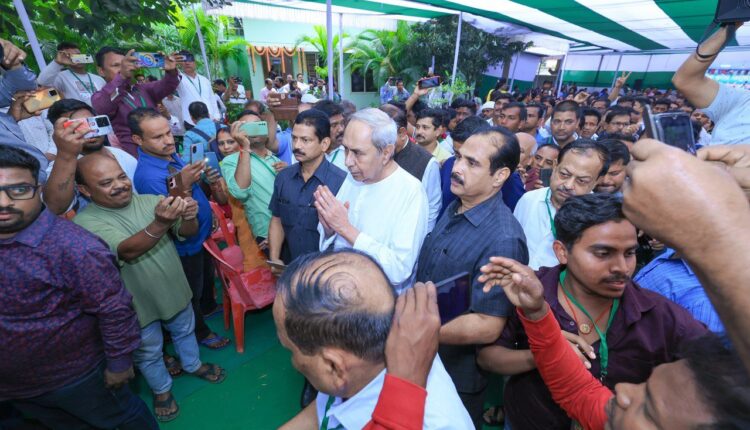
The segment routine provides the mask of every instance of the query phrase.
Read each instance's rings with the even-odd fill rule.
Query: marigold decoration
[[[281,70],[284,75],[286,72],[284,58],[285,55],[291,58],[293,58],[295,54],[299,55],[298,60],[298,64],[302,64],[301,59],[300,59],[304,52],[300,47],[297,51],[293,48],[277,47],[266,46],[266,47],[251,46],[247,49],[251,59],[254,74],[256,70],[255,56],[252,54],[256,54],[262,57],[265,57],[267,69],[271,70],[271,58],[281,58]]]

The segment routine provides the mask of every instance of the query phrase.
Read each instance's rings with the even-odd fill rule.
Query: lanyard
[[[326,404],[324,415],[320,428],[320,430],[328,430],[328,426],[329,418],[328,413],[335,400],[335,396],[329,396],[329,398]]]
[[[127,93],[125,98],[124,96],[124,101],[134,109],[136,109],[137,108],[135,104],[130,100],[129,101],[128,96],[134,100],[135,98],[129,93]],[[145,100],[142,95],[139,94],[140,102],[141,100],[141,105],[143,108],[147,107],[147,104]]]
[[[84,89],[84,90],[88,90],[92,94],[97,91],[96,90],[96,89],[91,78],[91,75],[87,73],[87,75],[90,85],[90,89],[86,87],[85,83],[83,82],[77,74],[70,70],[69,71],[78,82],[80,82]]]
[[[554,222],[554,218],[551,211],[550,199],[551,193],[551,188],[548,188],[548,190],[545,198],[545,202],[548,214],[550,225],[551,230],[555,239],[557,238],[556,228],[555,227]]]
[[[335,162],[336,159],[338,155],[339,152],[341,152],[337,149],[334,154],[330,161],[331,163]]]
[[[274,168],[269,167],[267,163],[261,158],[257,155],[255,153],[251,152],[251,157],[255,158],[274,176],[278,175],[277,174]]]
[[[183,76],[186,77],[193,86],[198,92],[199,97],[202,97],[202,84],[199,77],[197,78],[198,82],[198,86],[197,87],[195,83],[188,75],[184,74]]]
[[[603,333],[594,321],[594,327],[600,339],[599,353],[600,359],[600,379],[603,381],[607,374],[608,360],[608,354],[609,350],[607,341],[606,334],[613,321],[615,315],[619,307],[620,299],[614,299],[610,312],[606,328]],[[564,283],[567,273],[567,269],[561,271],[559,281],[564,294],[593,322],[594,320],[588,312],[567,290],[564,285]]]

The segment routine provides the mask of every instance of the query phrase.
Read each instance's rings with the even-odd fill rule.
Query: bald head
[[[321,348],[328,347],[340,348],[364,360],[383,363],[385,343],[389,331],[395,304],[395,293],[383,270],[371,257],[353,250],[306,255],[299,258],[289,267],[277,284],[277,297],[275,307],[281,307],[274,312],[279,315],[287,337],[304,354],[313,355]]]
[[[109,208],[120,208],[128,205],[132,197],[132,185],[130,180],[124,172],[116,158],[110,151],[105,149],[86,155],[77,161],[76,180],[81,192],[95,203],[101,206]]]

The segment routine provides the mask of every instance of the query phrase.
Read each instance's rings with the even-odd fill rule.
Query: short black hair
[[[587,107],[585,107],[581,109],[581,118],[580,122],[582,128],[584,120],[586,116],[595,116],[597,119],[597,123],[601,121],[601,113],[597,110],[593,108]]]
[[[506,105],[501,109],[504,110],[514,108],[519,108],[519,116],[522,121],[525,121],[527,118],[527,112],[526,107],[523,103],[519,102],[511,102]]]
[[[607,148],[609,155],[609,165],[621,160],[623,165],[628,165],[631,159],[631,156],[627,146],[620,141],[612,138],[609,138],[596,141],[603,146]]]
[[[658,99],[653,102],[652,107],[654,107],[658,105],[663,105],[667,106],[668,111],[671,105],[672,101],[666,98],[660,98],[662,99]]]
[[[637,102],[642,106],[650,105],[650,99],[647,97],[641,96],[639,96],[634,98],[634,102]]]
[[[618,105],[624,102],[625,103],[634,103],[635,99],[633,97],[627,96],[623,96],[618,99],[617,102]]]
[[[606,123],[610,123],[616,116],[630,116],[631,109],[629,108],[619,106],[615,106],[610,110],[606,113],[605,120]]]
[[[534,108],[538,109],[538,117],[540,118],[544,117],[547,108],[545,104],[539,103],[530,103],[526,105],[527,114],[528,116],[528,109],[530,108]]]
[[[451,132],[451,136],[454,141],[464,142],[472,135],[479,132],[488,130],[492,128],[484,119],[474,116],[470,116],[457,124],[453,131]]]
[[[560,146],[554,143],[545,143],[540,145],[539,145],[536,149],[535,153],[544,148],[549,147],[553,148],[559,152],[561,150]]]
[[[501,99],[507,99],[512,101],[513,99],[512,95],[509,93],[505,93],[498,91],[494,92],[493,91],[492,100],[494,102],[496,102]]]
[[[444,117],[444,113],[442,110],[431,108],[426,108],[416,113],[416,120],[418,121],[425,118],[430,118],[432,124],[435,129],[443,125]]]
[[[323,112],[327,115],[329,119],[334,116],[339,115],[343,115],[343,109],[340,104],[328,99],[324,99],[317,102],[312,106],[313,108]]]
[[[540,99],[541,103],[549,102],[548,103],[554,108],[556,105],[557,104],[557,100],[552,96],[544,96]]]
[[[621,133],[610,133],[604,132],[599,135],[599,141],[607,139],[611,139],[621,141],[625,141],[635,143],[636,139],[634,135],[628,135]]]
[[[622,200],[611,193],[592,193],[583,195],[570,197],[564,202],[554,217],[554,223],[556,234],[556,239],[561,241],[569,251],[581,237],[586,229],[612,221],[618,222],[626,218],[622,210]]]
[[[490,156],[490,167],[489,165],[490,174],[494,174],[498,169],[505,168],[510,169],[511,173],[515,171],[520,161],[520,146],[516,135],[504,127],[491,127],[487,129],[473,133],[470,137],[478,136],[487,138],[496,149],[495,153]]]
[[[610,105],[611,104],[609,99],[602,97],[601,97],[594,99],[591,103],[592,107],[595,103],[600,102],[604,102],[606,105],[606,107],[609,107]]]
[[[112,53],[125,56],[126,52],[119,48],[108,46],[106,46],[99,49],[95,55],[95,61],[98,67],[104,67],[104,59],[107,54]]]
[[[67,98],[55,101],[48,111],[47,119],[54,125],[57,120],[66,114],[85,109],[92,113],[94,117],[96,113],[92,107],[85,102],[75,99],[69,99]]]
[[[197,121],[203,119],[210,117],[209,111],[207,106],[204,102],[200,101],[193,101],[188,107],[189,115]]]
[[[441,111],[443,116],[442,119],[442,126],[446,128],[448,128],[449,125],[452,120],[457,116],[457,110],[450,107],[447,108],[441,109],[437,109],[437,110]]]
[[[565,100],[555,105],[552,114],[552,119],[556,113],[569,112],[574,112],[576,116],[576,119],[580,119],[581,116],[580,107],[578,103],[572,100]]]
[[[341,294],[337,284],[343,282],[341,277],[334,275],[322,280],[326,272],[339,266],[361,263],[360,258],[351,258],[357,256],[369,260],[383,276],[385,282],[389,281],[382,268],[371,256],[353,249],[336,251],[328,251],[300,256],[291,263],[277,282],[277,291],[286,310],[284,324],[287,337],[303,354],[312,355],[324,347],[337,347],[370,362],[383,362],[385,358],[385,343],[389,333],[394,311],[378,313],[362,309],[360,295],[356,294]],[[319,260],[324,258],[328,259],[326,263],[320,265]]]
[[[750,429],[750,378],[736,350],[726,346],[725,340],[712,333],[703,336],[683,342],[680,346],[679,355],[686,360],[687,366],[693,374],[696,384],[696,390],[711,411],[715,419],[714,423],[698,428],[705,429]]]
[[[459,97],[452,102],[450,107],[457,110],[463,107],[468,108],[474,116],[477,112],[477,107],[476,103],[472,100],[464,99],[466,98]]]
[[[413,105],[411,109],[412,112],[416,115],[423,110],[428,109],[429,107],[426,103],[421,100],[417,100]],[[391,101],[388,103],[395,104],[399,102],[397,102]]]
[[[606,147],[591,139],[577,139],[572,142],[564,146],[560,151],[558,157],[558,165],[561,164],[566,154],[570,152],[579,153],[577,154],[585,153],[589,151],[594,151],[599,158],[603,162],[603,166],[598,175],[599,178],[607,173],[609,165],[609,155]]]
[[[250,115],[255,116],[261,119],[260,113],[259,113],[254,110],[250,109],[246,109],[239,113],[236,118],[238,120],[244,116]]]
[[[146,119],[150,119],[162,117],[163,118],[161,114],[155,109],[150,107],[139,107],[130,112],[127,117],[127,122],[132,134],[137,135],[143,137],[143,132],[140,126],[141,122]]]
[[[226,86],[226,82],[222,79],[215,79],[213,82],[214,85],[217,85]]]
[[[300,124],[314,127],[316,136],[320,142],[325,138],[330,137],[330,123],[328,115],[324,112],[315,108],[309,109],[298,114],[295,119],[294,124],[296,125]]]
[[[30,171],[35,181],[37,181],[40,169],[40,162],[32,155],[22,149],[7,145],[0,145],[0,169],[7,168],[18,168],[25,169]]]
[[[80,49],[78,45],[76,43],[65,41],[59,43],[56,48],[58,52],[59,51],[60,51],[68,49]]]
[[[396,105],[393,103],[385,103],[387,104],[381,105],[379,109],[388,114],[391,119],[396,123],[397,129],[406,128],[408,126],[406,114],[404,108]]]

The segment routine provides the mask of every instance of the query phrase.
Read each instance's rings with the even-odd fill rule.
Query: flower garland
[[[285,55],[291,58],[293,58],[295,54],[298,54],[298,63],[301,71],[303,62],[300,60],[304,52],[302,48],[295,50],[294,48],[278,47],[274,47],[268,46],[264,47],[250,46],[248,49],[248,54],[250,55],[254,74],[256,70],[255,54],[265,58],[268,71],[271,69],[271,58],[281,58],[281,63],[282,73],[286,73],[284,58]]]

